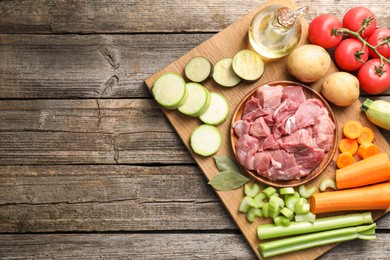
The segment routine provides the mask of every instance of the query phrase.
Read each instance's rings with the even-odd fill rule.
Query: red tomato
[[[351,9],[347,11],[343,18],[343,19],[342,23],[344,27],[351,30],[355,32],[362,28],[364,21],[369,19],[372,18],[368,25],[364,30],[360,32],[360,34],[363,38],[367,38],[373,34],[376,28],[377,21],[373,13],[367,8],[362,6],[358,6]]]
[[[367,45],[364,49],[364,53],[360,55],[360,61],[358,53],[363,50],[363,46],[362,42],[355,38],[347,38],[340,43],[336,48],[334,55],[334,57],[338,66],[347,71],[353,71],[358,69],[368,60],[369,52]]]
[[[380,29],[376,29],[374,33],[367,39],[368,43],[374,46],[376,46],[384,41],[385,37],[390,39],[390,29],[388,28],[378,28]],[[387,58],[390,58],[390,43],[387,43],[377,48],[377,51],[382,55]],[[374,58],[378,58],[379,57],[370,47],[369,52],[370,56]]]
[[[360,86],[363,90],[369,94],[379,94],[387,90],[390,86],[390,66],[388,63],[384,63],[382,68],[380,68],[380,59],[371,59],[365,64],[361,67],[358,73],[358,78]]]
[[[313,19],[309,26],[308,32],[308,36],[311,42],[322,47],[326,49],[332,48],[338,45],[342,39],[342,34],[334,35],[333,36],[332,31],[337,28],[342,28],[341,21],[337,17],[330,14],[323,14],[318,16]]]

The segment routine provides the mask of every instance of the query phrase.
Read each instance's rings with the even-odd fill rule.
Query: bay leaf
[[[210,180],[208,183],[209,184],[214,188],[218,190],[223,191],[233,190],[238,188],[245,184],[245,183],[249,181],[249,179],[243,175],[237,172],[227,170],[221,172]]]
[[[230,171],[239,173],[241,172],[239,167],[237,165],[234,160],[231,159],[227,156],[214,156],[216,165],[220,172],[225,171]]]

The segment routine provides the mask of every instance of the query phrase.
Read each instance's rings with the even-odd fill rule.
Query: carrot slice
[[[390,182],[384,183],[358,188],[328,192],[317,193],[311,196],[310,201],[310,208],[312,213],[317,214],[329,212],[357,210],[365,210],[388,209],[390,206]]]
[[[360,158],[364,159],[371,156],[375,155],[379,153],[379,149],[378,146],[370,142],[366,141],[367,142],[364,142],[360,145],[357,153]]]
[[[351,155],[355,155],[358,150],[358,144],[356,140],[357,139],[344,138],[340,140],[339,145],[339,149],[342,153],[347,152],[351,154]]]
[[[351,154],[347,152],[342,152],[344,153],[339,154],[336,161],[336,164],[338,168],[343,168],[354,163],[354,159],[352,155]]]
[[[363,126],[361,135],[357,138],[357,141],[360,145],[361,144],[366,141],[371,142],[373,142],[374,138],[374,134],[372,130],[373,129],[371,129],[367,127],[364,127]]]
[[[380,153],[361,160],[353,164],[340,169],[336,169],[336,180],[337,188],[340,189],[358,187],[390,180],[390,164],[389,157],[387,153]]]
[[[343,132],[344,136],[353,139],[357,138],[361,135],[362,131],[362,127],[363,128],[360,122],[354,120],[350,120],[346,122],[345,123],[343,127]]]

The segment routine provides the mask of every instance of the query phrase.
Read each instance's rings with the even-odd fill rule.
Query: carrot
[[[380,153],[361,160],[351,165],[345,167],[341,169],[336,169],[336,180],[337,188],[340,189],[350,188],[363,186],[390,180],[390,164],[389,157],[387,153]]]
[[[364,159],[371,156],[375,155],[379,153],[379,149],[378,146],[370,142],[366,141],[367,142],[364,142],[360,145],[357,153],[360,158]]]
[[[365,210],[388,209],[390,206],[390,182],[351,189],[334,191],[330,192],[317,193],[311,196],[310,201],[310,208],[312,213],[317,214],[329,212],[357,210]]]
[[[351,154],[347,152],[342,152],[344,153],[339,154],[336,161],[336,164],[338,168],[343,168],[354,163],[354,159],[352,155]]]
[[[342,153],[347,152],[351,154],[351,155],[355,155],[358,150],[358,144],[356,140],[357,139],[344,138],[340,140],[339,145],[339,149]]]
[[[375,137],[373,132],[372,129],[371,129],[367,127],[364,127],[363,126],[361,135],[357,138],[357,142],[360,144],[361,144],[366,141],[371,142],[373,142],[374,138]]]
[[[349,138],[352,139],[358,138],[361,134],[362,132],[362,128],[363,128],[360,122],[354,120],[350,120],[346,122],[345,123],[343,127],[343,132],[344,136]]]

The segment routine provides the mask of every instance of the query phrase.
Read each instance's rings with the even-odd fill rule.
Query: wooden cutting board
[[[272,0],[265,3],[246,15],[236,22],[193,49],[166,67],[144,81],[150,90],[155,80],[162,74],[168,72],[176,72],[184,76],[183,71],[187,62],[194,56],[205,56],[214,64],[220,59],[226,57],[232,57],[237,51],[249,48],[247,33],[249,25],[254,15],[261,9],[268,5],[279,4],[296,9],[295,5],[289,0]],[[244,82],[233,88],[225,88],[218,85],[211,79],[204,83],[208,90],[223,94],[229,100],[230,112],[226,121],[218,127],[222,133],[223,143],[221,148],[216,155],[225,155],[234,158],[229,135],[232,116],[240,101],[248,92],[260,85],[275,80],[288,80],[297,81],[286,71],[286,58],[272,61],[267,61],[264,74],[257,82],[248,83]],[[189,138],[192,131],[202,122],[198,119],[185,116],[176,111],[162,109],[166,116],[171,123],[208,180],[214,177],[218,172],[213,157],[204,157],[194,154],[189,145]],[[269,220],[259,218],[253,223],[246,221],[246,215],[238,212],[239,203],[244,194],[241,188],[233,191],[216,191],[221,200],[259,258],[258,246],[260,242],[256,234],[256,228],[259,224],[268,223]],[[376,143],[382,152],[390,153],[390,147],[386,140],[374,125],[369,122],[359,108],[361,103],[357,100],[353,105],[343,108],[332,106],[338,125],[339,136],[343,136],[339,127],[347,120],[354,119],[360,121],[363,125],[371,127],[374,131],[376,138]],[[302,259],[300,258],[310,259],[315,258],[329,250],[336,245],[328,245],[283,255],[274,258]],[[336,168],[333,160],[323,173],[311,182],[317,185],[323,178],[334,178]],[[307,32],[308,24],[302,18],[303,32],[300,44],[307,43]],[[322,79],[309,86],[318,91],[321,85]],[[386,211],[374,211],[374,218],[376,219],[384,215]],[[333,63],[328,73],[338,70]]]

